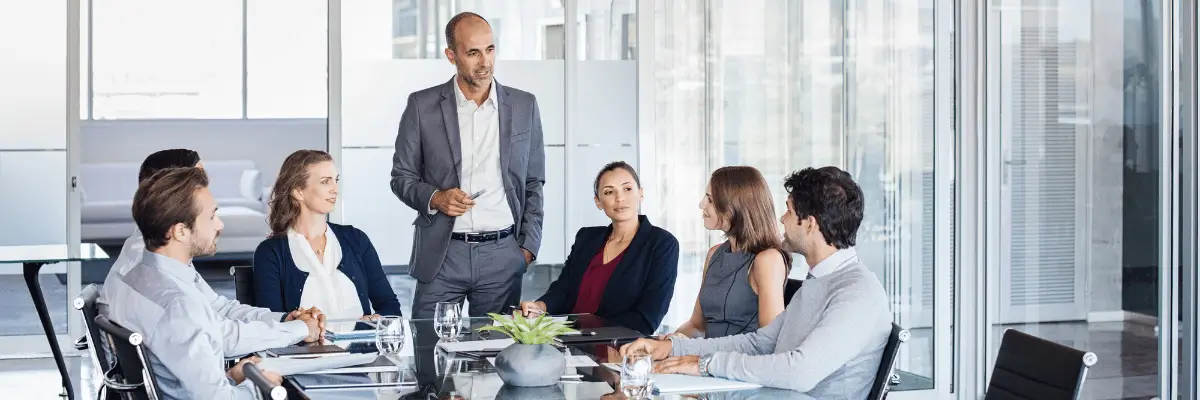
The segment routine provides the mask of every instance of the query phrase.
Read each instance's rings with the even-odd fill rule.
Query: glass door
[[[0,217],[0,245],[64,244],[68,242],[68,200],[73,194],[69,190],[68,133],[72,118],[77,118],[77,108],[73,115],[68,109],[76,106],[77,98],[68,95],[68,71],[72,71],[67,55],[78,48],[69,46],[68,8],[78,7],[78,2],[0,2],[0,47],[7,55],[0,65],[0,192],[9,193],[0,200],[0,208],[5,211]],[[0,357],[50,354],[47,340],[31,299],[19,264],[0,265],[0,292],[4,293],[7,311],[0,321]],[[79,329],[68,329],[71,314],[70,299],[78,290],[78,266],[66,264],[53,264],[41,269],[40,284],[46,300],[51,319],[62,343],[69,343],[68,334]]]
[[[1162,206],[1171,189],[1161,184],[1170,172],[1162,144],[1171,125],[1163,113],[1163,53],[1161,3],[1154,1],[1093,2],[1084,0],[1003,0],[988,3],[987,26],[988,167],[999,171],[987,203],[1000,206],[995,212],[989,210],[988,232],[997,232],[998,242],[987,266],[987,374],[988,378],[1005,329],[1015,329],[1071,347],[1096,353],[1100,361],[1088,374],[1082,398],[1148,398],[1159,394],[1160,315],[1162,286],[1159,278],[1171,271],[1169,263],[1162,263],[1170,238],[1161,235],[1163,216],[1172,214]]]

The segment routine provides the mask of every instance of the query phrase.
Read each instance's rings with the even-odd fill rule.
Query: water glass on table
[[[623,394],[631,400],[646,399],[650,399],[652,395],[652,389],[653,363],[651,355],[647,353],[633,353],[625,356],[621,366],[621,374],[620,383]]]
[[[433,324],[436,334],[441,340],[450,341],[455,341],[458,337],[461,330],[462,318],[461,307],[459,303],[455,302],[440,302],[436,304]]]
[[[400,353],[404,346],[405,340],[405,324],[403,319],[398,316],[382,316],[376,322],[376,344],[381,355],[395,355]]]

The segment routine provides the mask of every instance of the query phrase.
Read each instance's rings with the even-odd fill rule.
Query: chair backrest
[[[1012,329],[1007,329],[1004,334],[988,388],[985,395],[985,400],[1015,399],[1064,400],[1078,399],[1089,368],[1097,362],[1096,354],[1065,346]]]
[[[92,359],[93,367],[98,373],[103,374],[111,365],[108,358],[109,354],[108,348],[104,342],[101,332],[94,323],[94,319],[99,315],[97,305],[97,301],[99,297],[99,288],[94,284],[90,284],[81,290],[80,295],[73,302],[73,307],[81,313],[86,328],[84,334],[87,339],[89,352]]]
[[[796,279],[788,279],[785,285],[784,299],[785,307],[789,304],[792,298],[795,294],[801,287],[804,281]]]
[[[882,354],[882,358],[868,398],[868,400],[880,400],[885,399],[890,387],[890,383],[893,379],[895,362],[901,344],[907,341],[910,337],[910,333],[898,325],[893,323],[890,335]]]
[[[110,393],[120,393],[124,397],[135,399],[155,400],[159,398],[157,385],[145,350],[142,346],[143,338],[141,334],[128,330],[109,320],[103,314],[95,317],[94,323],[104,335],[113,350],[116,359],[114,366],[105,372],[104,385]]]
[[[288,398],[287,390],[282,386],[277,386],[267,380],[255,364],[247,362],[242,366],[244,376],[251,381],[260,391],[263,399],[276,400],[284,400]]]
[[[251,306],[257,306],[253,272],[253,266],[236,266],[230,267],[230,274],[234,277],[236,298],[239,303]]]

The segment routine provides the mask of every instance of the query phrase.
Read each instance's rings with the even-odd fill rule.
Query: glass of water
[[[652,394],[652,385],[653,363],[651,355],[646,353],[635,353],[624,356],[622,365],[620,383],[623,394],[631,400],[646,399],[650,399]]]
[[[455,341],[459,335],[462,321],[461,306],[456,302],[440,302],[436,304],[433,324],[436,333],[440,339],[447,341]]]
[[[405,324],[403,319],[398,316],[382,316],[376,322],[376,344],[381,355],[395,355],[399,354],[404,346],[405,338]]]

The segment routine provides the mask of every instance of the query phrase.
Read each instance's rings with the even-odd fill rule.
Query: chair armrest
[[[253,363],[245,363],[243,366],[243,373],[247,380],[251,380],[254,384],[261,392],[264,398],[274,400],[283,400],[287,399],[287,391],[282,385],[278,386],[269,381]]]

